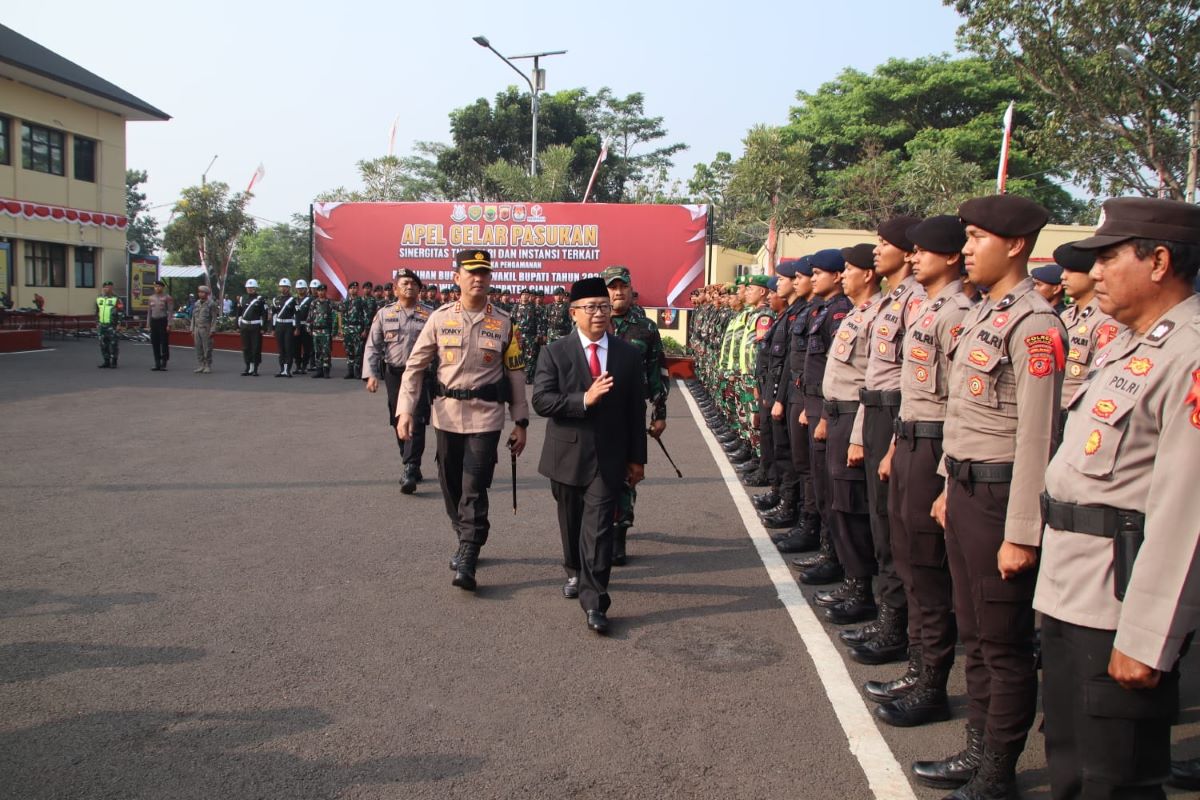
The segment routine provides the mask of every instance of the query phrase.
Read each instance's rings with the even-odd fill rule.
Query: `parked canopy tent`
[[[159,271],[159,278],[164,280],[171,278],[194,278],[203,276],[205,273],[203,266],[181,266],[171,265],[169,266],[160,266]]]

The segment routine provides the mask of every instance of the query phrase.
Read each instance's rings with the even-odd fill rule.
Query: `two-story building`
[[[89,314],[95,312],[95,298],[104,280],[113,280],[119,294],[124,294],[127,270],[125,185],[127,121],[166,121],[168,114],[7,27],[0,25],[0,287],[11,295],[16,307],[33,307],[35,293],[45,298],[45,311],[63,314]]]

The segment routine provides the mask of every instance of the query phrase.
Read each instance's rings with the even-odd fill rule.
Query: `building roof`
[[[0,23],[0,76],[95,107],[112,112],[130,120],[149,121],[170,119],[169,115],[126,91],[7,27]]]

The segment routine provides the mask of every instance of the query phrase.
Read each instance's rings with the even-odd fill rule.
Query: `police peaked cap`
[[[1012,238],[1030,235],[1039,231],[1046,225],[1049,219],[1049,213],[1045,208],[1031,200],[1013,195],[1004,194],[987,196],[970,199],[961,204],[958,209],[958,215],[964,225],[972,225],[999,236]]]
[[[462,269],[468,271],[473,271],[486,269],[491,271],[492,267],[490,253],[486,250],[464,250],[458,252],[455,257],[456,268]]]
[[[1200,244],[1200,206],[1167,199],[1137,197],[1112,198],[1103,204],[1100,225],[1093,236],[1073,243],[1074,248],[1090,250],[1100,249],[1134,238],[1138,238],[1195,244]]]
[[[1060,246],[1054,250],[1053,255],[1054,261],[1065,270],[1076,272],[1089,272],[1095,264],[1095,251],[1076,248],[1071,242]]]
[[[874,270],[874,245],[866,243],[861,243],[850,247],[844,248],[840,251],[842,256],[846,263],[864,270]]]
[[[913,244],[925,251],[941,254],[951,254],[960,253],[966,242],[966,233],[962,223],[958,217],[951,215],[936,215],[928,218],[911,227],[906,231],[906,235]]]

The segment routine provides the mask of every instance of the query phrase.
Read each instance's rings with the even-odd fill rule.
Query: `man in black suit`
[[[570,294],[570,313],[575,330],[542,349],[536,369],[532,399],[535,411],[549,420],[538,472],[550,478],[557,505],[567,579],[562,591],[565,598],[578,598],[586,614],[588,628],[600,634],[608,632],[606,612],[611,602],[606,588],[610,577],[616,504],[626,480],[633,486],[643,478],[647,452],[642,356],[636,347],[607,334],[612,308],[603,279],[590,277],[573,283]]]

